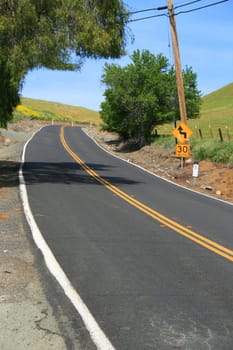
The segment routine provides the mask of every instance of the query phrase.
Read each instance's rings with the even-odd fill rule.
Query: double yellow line
[[[86,164],[76,153],[74,153],[67,143],[64,136],[64,127],[62,127],[60,133],[60,139],[63,146],[66,150],[79,165],[91,176],[97,181],[103,185],[109,190],[122,199],[139,210],[165,226],[185,237],[213,252],[233,262],[233,250],[227,248],[201,235],[165,216],[130,196],[103,178]]]

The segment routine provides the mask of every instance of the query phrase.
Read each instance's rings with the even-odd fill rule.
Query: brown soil
[[[181,160],[175,157],[175,148],[171,150],[162,146],[145,146],[139,150],[135,151],[130,150],[129,146],[127,150],[126,144],[119,143],[116,135],[101,131],[97,128],[93,127],[91,128],[85,128],[85,131],[99,143],[102,147],[106,148],[111,152],[154,173],[173,182],[192,189],[233,203],[233,166],[225,164],[213,164],[210,160],[200,161],[199,164],[199,168],[198,177],[193,178],[193,161],[190,159],[185,161],[185,166],[181,168]]]

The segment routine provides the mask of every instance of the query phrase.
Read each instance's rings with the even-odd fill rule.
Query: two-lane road
[[[195,350],[214,349],[233,350],[233,206],[181,188],[148,173],[103,151],[78,127],[44,127],[27,145],[23,170],[30,206],[35,220],[47,243],[65,273],[87,306],[114,348],[118,350],[177,349],[191,349]]]

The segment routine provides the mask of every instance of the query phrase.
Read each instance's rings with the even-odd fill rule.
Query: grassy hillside
[[[191,149],[193,158],[197,160],[210,159],[214,162],[219,163],[228,163],[229,165],[233,165],[233,83],[228,85],[203,97],[200,118],[188,120],[188,126],[194,132],[190,140]],[[158,127],[158,135],[170,135],[167,137],[162,137],[155,141],[155,143],[161,143],[174,148],[174,137],[170,136],[175,126],[171,123]],[[221,130],[223,142],[220,142],[219,128]],[[202,135],[202,139],[200,135],[200,131]]]
[[[223,133],[226,133],[226,126],[231,133],[233,138],[233,83],[232,83],[214,92],[203,97],[203,101],[201,111],[201,115],[200,119],[196,120],[189,121],[189,125],[194,128],[196,126],[202,129],[204,135],[210,134],[210,128],[212,128],[214,134],[217,132],[218,128],[222,129]]]
[[[199,136],[198,130],[201,129],[204,138],[205,138],[218,137],[218,128],[221,128],[224,135],[225,134],[230,133],[232,140],[233,138],[233,83],[228,85],[203,97],[202,100],[202,104],[200,118],[196,119],[192,119],[188,120],[188,126],[192,129],[194,138]],[[167,134],[171,133],[174,127],[173,123],[158,127],[159,134]]]
[[[233,109],[233,83],[231,83],[222,88],[207,95],[203,97],[203,105],[202,112],[204,113],[209,111],[207,110],[218,111],[229,109],[230,109],[232,113]]]
[[[203,97],[200,118],[188,120],[188,124],[193,132],[192,138],[199,138],[199,130],[201,130],[204,139],[218,138],[218,129],[221,128],[224,138],[228,138],[229,134],[232,140],[233,138],[233,83],[228,85]],[[101,123],[100,116],[98,112],[81,107],[72,106],[54,102],[50,102],[26,98],[22,98],[22,105],[18,106],[15,114],[15,118],[29,117],[35,119],[62,121],[82,123],[91,123],[97,125]],[[171,135],[172,131],[174,127],[173,123],[158,126],[157,130],[160,135]]]
[[[100,124],[100,117],[98,112],[88,109],[81,107],[67,105],[55,102],[51,102],[33,99],[27,98],[22,98],[22,104],[17,107],[15,114],[15,118],[30,117],[28,118],[37,119],[48,120],[73,122],[78,123],[91,123],[96,125]]]

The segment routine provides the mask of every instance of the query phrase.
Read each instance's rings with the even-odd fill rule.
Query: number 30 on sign
[[[188,144],[177,144],[176,147],[176,157],[187,158],[191,157],[190,156],[190,145]]]

